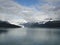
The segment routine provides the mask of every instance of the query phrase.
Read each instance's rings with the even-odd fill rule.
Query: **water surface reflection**
[[[60,45],[60,29],[58,29],[50,28],[52,29],[48,28],[14,28],[10,29],[2,29],[8,32],[4,33],[4,32],[0,34],[0,45]],[[1,28],[0,31],[2,30]]]

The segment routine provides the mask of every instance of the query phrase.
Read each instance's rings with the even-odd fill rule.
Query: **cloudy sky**
[[[59,20],[60,18],[60,0],[0,0],[0,20],[4,20],[5,22],[5,20],[13,23],[17,22],[15,23],[26,22],[37,22],[45,20],[47,18],[52,18],[54,20]]]

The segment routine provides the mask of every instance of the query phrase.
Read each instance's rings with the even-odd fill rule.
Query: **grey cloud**
[[[37,4],[38,5],[37,8],[41,10],[39,11],[42,11],[46,13],[47,15],[48,13],[48,16],[54,19],[59,20],[60,20],[60,2],[59,4],[60,0],[42,0],[47,3],[41,4],[43,5]]]
[[[18,4],[12,0],[0,0],[0,18],[1,16],[0,20],[8,20],[6,21],[16,20],[23,19],[28,21],[31,20],[32,15],[35,13],[34,9],[23,6],[19,4]]]
[[[32,6],[33,8],[26,7],[16,3],[16,2],[13,1],[13,0],[0,0],[0,21],[2,19],[2,20],[8,20],[8,21],[15,20],[17,19],[18,20],[19,19],[27,20],[27,21],[40,21],[45,18],[44,17],[46,17],[47,16],[49,18],[51,17],[51,18],[57,19],[57,18],[60,19],[59,15],[60,16],[60,6],[59,5],[58,6],[53,4],[57,4],[59,0],[55,0],[54,2],[52,0],[43,0],[46,1],[47,3],[44,3],[45,4],[39,5],[39,3],[37,5]],[[36,9],[36,6],[39,10]],[[43,18],[41,18],[42,16]],[[41,14],[41,13],[43,13]],[[53,3],[52,2],[53,2]],[[52,3],[52,4],[51,4]],[[43,16],[42,15],[43,15]]]

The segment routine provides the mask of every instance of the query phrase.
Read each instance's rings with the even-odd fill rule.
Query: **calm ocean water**
[[[0,45],[60,45],[60,29],[56,28],[8,28],[10,29],[4,28],[0,28]]]

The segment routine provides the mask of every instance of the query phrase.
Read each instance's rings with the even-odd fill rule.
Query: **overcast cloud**
[[[47,2],[41,5],[38,3],[35,5],[31,5],[30,7],[24,6],[15,2],[16,1],[10,0],[0,0],[0,20],[4,20],[12,22],[11,21],[13,22],[13,20],[17,20],[21,20],[21,19],[26,22],[29,21],[34,21],[32,22],[37,21],[35,22],[43,20],[46,18],[52,18],[54,20],[59,20],[60,18],[60,4],[59,6],[60,2],[59,4],[60,0],[44,0],[42,1]],[[41,0],[37,0],[39,1]],[[17,21],[15,21],[15,22],[16,22]],[[20,22],[21,21],[19,21],[19,22]]]

